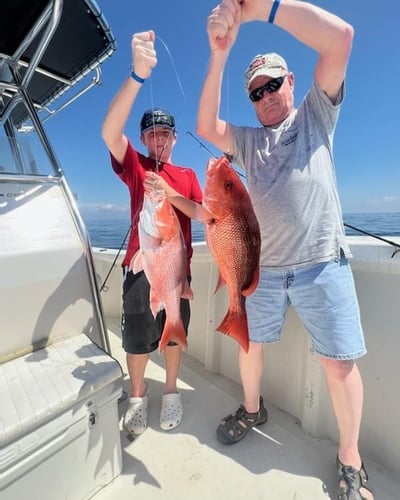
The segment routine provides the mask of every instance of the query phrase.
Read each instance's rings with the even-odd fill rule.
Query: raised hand
[[[239,0],[223,0],[218,6],[214,8],[208,18],[207,29],[211,51],[228,51],[236,40],[241,20],[241,6]]]
[[[157,57],[154,44],[155,40],[155,33],[151,30],[148,31],[134,34],[132,37],[131,47],[132,51],[132,70],[140,77],[144,79],[148,78],[157,63]]]
[[[162,196],[170,196],[176,194],[176,193],[169,185],[165,180],[156,173],[152,171],[145,172],[144,187],[146,192],[153,195],[158,194]]]

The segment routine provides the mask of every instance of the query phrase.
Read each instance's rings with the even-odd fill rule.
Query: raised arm
[[[197,122],[197,133],[218,148],[226,152],[233,152],[233,143],[229,124],[220,118],[221,87],[224,69],[231,47],[236,39],[240,24],[252,21],[272,22],[292,35],[304,44],[315,50],[319,55],[315,70],[316,79],[323,90],[331,100],[335,102],[344,79],[351,50],[354,32],[352,26],[335,15],[307,2],[295,0],[223,0],[209,15],[207,26],[210,48],[210,60],[199,103]],[[276,48],[268,41],[268,50],[275,52]]]
[[[152,69],[157,63],[156,52],[154,46],[155,36],[154,32],[150,30],[145,32],[134,34],[132,38],[132,64],[133,76],[128,76],[112,101],[109,107],[102,125],[102,137],[111,153],[118,162],[122,164],[127,147],[128,140],[124,133],[124,129],[129,117],[134,102],[144,80],[150,76]]]
[[[201,93],[198,110],[196,131],[199,135],[223,151],[229,153],[233,153],[233,144],[229,124],[220,118],[221,89],[225,64],[229,55],[230,50],[236,38],[240,24],[240,3],[236,0],[225,0],[214,9],[208,18],[207,29],[210,47],[210,57],[208,69]]]
[[[237,0],[241,8],[241,22],[248,22],[253,20],[268,21],[274,5],[275,14],[273,23],[288,32],[304,44],[313,49],[319,54],[315,70],[315,77],[321,87],[334,103],[345,76],[348,61],[351,51],[354,32],[352,26],[337,16],[310,3],[296,0],[282,0],[278,3],[271,0]]]
[[[173,206],[178,209],[188,217],[202,223],[207,223],[211,221],[213,217],[201,204],[187,198],[182,195],[172,188],[164,179],[154,172],[146,172],[145,176],[144,187],[147,192],[152,192],[154,189],[163,191]]]

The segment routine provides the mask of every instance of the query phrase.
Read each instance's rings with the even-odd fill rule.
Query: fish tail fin
[[[248,330],[247,317],[245,309],[241,309],[237,311],[232,311],[230,308],[227,313],[223,319],[217,330],[227,335],[237,341],[239,344],[245,351],[247,354],[249,347],[249,339]]]
[[[183,326],[182,321],[180,321],[177,323],[168,322],[168,319],[167,319],[163,330],[159,345],[159,351],[162,352],[169,343],[173,342],[182,347],[182,349],[186,350],[188,346],[187,342],[186,333]]]

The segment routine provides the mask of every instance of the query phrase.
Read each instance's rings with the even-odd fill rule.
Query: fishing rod
[[[100,288],[100,292],[105,291],[107,291],[107,288],[105,287],[106,283],[119,256],[122,250],[126,240],[131,230],[132,225],[131,223],[125,235],[121,245],[107,274],[105,278],[103,283]],[[160,164],[162,163],[161,160],[156,158],[155,160],[156,166],[155,170],[158,174]],[[167,144],[166,141],[159,156],[159,158],[161,158]],[[153,126],[155,127],[154,123]],[[171,132],[169,133],[172,133],[172,129]]]
[[[130,232],[132,227],[132,223],[131,222],[120,247],[108,272],[100,288],[100,292],[107,291],[106,284],[114,266],[122,250],[126,240]],[[160,41],[164,47],[170,59],[177,81],[180,90],[185,101],[186,101],[185,93],[175,65],[174,60],[170,51],[166,43],[161,37],[157,35],[156,39]],[[155,161],[156,165],[155,170],[158,174],[162,156],[167,145],[167,143],[165,142],[159,156],[156,155]],[[150,78],[150,92],[151,108],[154,109],[153,86],[151,76]],[[153,126],[155,130],[155,124],[153,118]],[[174,130],[170,130],[170,134],[172,134]]]
[[[396,254],[396,253],[400,252],[400,245],[395,242],[366,231],[353,226],[346,223],[344,223],[344,226],[357,231],[363,234],[373,237],[395,247],[396,249],[391,256],[392,259]]]
[[[107,291],[106,284],[111,273],[122,250],[126,240],[128,236],[132,226],[130,225],[126,234],[109,270],[100,288],[100,292]],[[218,156],[210,150],[189,131],[186,133],[191,136],[195,140],[199,143],[199,145],[207,151],[211,155],[215,158]],[[156,159],[156,172],[158,172],[158,168],[161,160]],[[225,154],[230,162],[232,160],[231,155]],[[164,150],[166,146],[166,142],[159,157],[161,158]],[[244,178],[245,176],[239,172],[235,171]]]
[[[121,245],[107,274],[101,287],[100,288],[100,292],[105,291],[107,291],[107,288],[105,287],[106,283],[119,256],[124,246],[126,240],[132,227],[131,223],[125,235]],[[156,171],[158,174],[160,163],[161,165],[161,160],[157,159],[155,160],[156,164]],[[167,144],[165,142],[161,152],[159,156],[161,158]],[[172,133],[172,129],[171,132],[169,133]]]
[[[117,260],[121,252],[127,238],[131,229],[131,223],[128,230],[126,233],[121,245],[107,274],[100,288],[100,292],[104,291],[108,291],[108,290],[105,286],[114,266],[115,266]]]
[[[395,247],[396,249],[391,256],[392,259],[396,254],[396,253],[400,252],[400,245],[395,242],[366,231],[351,225],[344,223],[344,226],[354,230],[372,237],[382,241],[386,243]],[[215,158],[218,157],[210,150],[193,134],[189,131],[186,133],[191,136],[199,145]],[[232,162],[232,156],[224,153],[228,160]],[[239,172],[235,170],[237,173],[243,177],[246,177]]]
[[[217,158],[217,155],[214,153],[203,144],[192,132],[188,131],[186,133],[194,139],[199,145],[201,147],[206,150],[209,154],[215,158]]]
[[[190,136],[204,149],[211,155],[215,158],[218,156],[209,149],[193,134],[189,131],[185,132]],[[227,153],[223,153],[225,157],[229,160],[231,164],[233,160],[233,156]],[[247,177],[240,172],[235,169],[234,169],[236,173],[240,176],[244,178],[246,178]]]

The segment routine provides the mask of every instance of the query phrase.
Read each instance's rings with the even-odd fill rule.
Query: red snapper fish
[[[216,160],[211,158],[207,165],[205,186],[203,198],[203,205],[211,213],[213,220],[205,226],[206,240],[211,253],[219,269],[219,278],[215,292],[224,284],[228,286],[229,300],[229,309],[217,330],[235,339],[247,353],[249,344],[247,317],[245,306],[245,298],[256,290],[259,278],[259,261],[261,241],[259,225],[252,206],[248,192],[244,185],[226,157],[221,157]]]
[[[143,269],[150,284],[150,308],[155,318],[159,311],[165,309],[166,319],[159,346],[161,352],[171,340],[187,349],[187,340],[180,313],[180,298],[193,299],[193,294],[187,279],[187,252],[180,224],[175,211],[163,192],[155,191],[144,195],[143,207],[139,216],[139,236],[140,248],[131,260],[130,267],[135,274]]]

